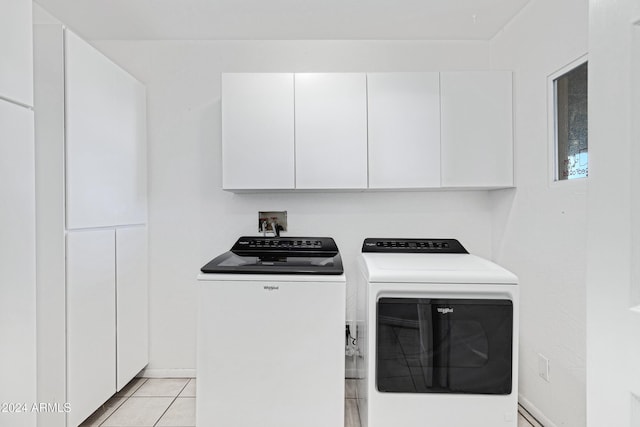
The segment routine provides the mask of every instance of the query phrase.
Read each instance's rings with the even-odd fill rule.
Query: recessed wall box
[[[258,220],[258,231],[262,233],[272,233],[276,236],[279,236],[279,233],[283,231],[287,231],[287,211],[259,211]]]

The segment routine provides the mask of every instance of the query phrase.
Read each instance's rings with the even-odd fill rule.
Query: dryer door
[[[376,378],[377,389],[382,392],[484,394],[507,395],[511,393],[512,382],[513,305],[511,300],[480,299],[379,298],[377,306]]]

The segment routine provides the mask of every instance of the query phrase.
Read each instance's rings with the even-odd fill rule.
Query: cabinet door
[[[442,187],[513,187],[513,143],[512,120],[512,80],[510,71],[476,71],[472,72],[441,72],[442,155]]]
[[[326,73],[295,74],[295,145],[296,167],[296,188],[305,189],[314,189],[367,188],[367,128],[366,75],[359,73],[343,73],[327,74]]]
[[[140,224],[147,222],[147,158],[146,129],[147,125],[146,110],[146,87],[132,76],[114,64],[111,64],[113,69],[115,83],[113,87],[117,108],[112,111],[113,122],[118,124],[114,130],[114,137],[118,144],[115,148],[117,157],[117,167],[112,173],[118,189],[118,203],[115,209],[116,218],[113,225]]]
[[[66,157],[67,199],[67,228],[72,229],[142,223],[146,222],[146,200],[145,91],[142,85],[90,45],[69,31],[66,31],[65,58],[66,88]]]
[[[117,229],[116,234],[116,273],[117,340],[117,389],[119,390],[124,386],[139,372],[148,364],[148,269],[147,230],[146,226],[132,227]]]
[[[237,74],[222,74],[222,147],[223,169],[223,189],[294,189],[294,89],[293,74],[281,73],[273,74],[239,73]]]
[[[440,117],[439,72],[428,73],[367,73],[368,127],[369,153],[369,188],[427,188],[440,186]]]
[[[115,277],[116,266],[115,253],[115,230],[95,230],[91,231],[69,232],[67,236],[67,396],[73,410],[68,415],[68,425],[76,426],[112,396],[116,390],[116,332]]]
[[[0,199],[2,203],[0,210],[0,334],[3,343],[0,352],[0,402],[26,402],[30,405],[36,398],[36,241],[33,112],[25,108],[0,100]],[[0,413],[0,425],[23,427],[35,425],[35,413]]]
[[[3,0],[0,13],[0,96],[29,106],[33,106],[33,67],[32,24],[32,0]]]

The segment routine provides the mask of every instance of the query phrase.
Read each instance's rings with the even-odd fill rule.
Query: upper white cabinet
[[[512,119],[512,74],[508,71],[466,71],[462,72],[441,72],[442,156],[442,187],[463,187],[496,188],[513,186],[513,142]]]
[[[222,74],[222,133],[223,189],[294,189],[294,78],[292,73],[267,73],[263,74],[250,73]]]
[[[66,31],[65,57],[66,133],[67,227],[71,229],[141,223],[146,222],[146,96],[144,86],[90,45],[69,31]]]
[[[111,396],[116,392],[116,307],[115,284],[116,260],[115,231],[111,229],[71,232],[67,236],[67,381],[67,401],[71,403],[73,409],[68,415],[68,426],[77,426]]]
[[[369,180],[369,188],[434,188],[440,186],[440,111],[439,72],[426,72],[424,73],[367,73],[368,102]]]
[[[366,75],[362,73],[311,73],[295,75],[295,135],[296,189],[363,189],[367,187],[367,122],[366,99]]]
[[[415,189],[448,188],[489,189],[513,187],[512,78],[510,71],[464,71],[460,72],[372,73],[222,74],[222,114],[223,188],[229,190],[291,189]]]
[[[32,0],[3,0],[0,12],[0,97],[29,106],[33,106],[33,57],[32,34]]]
[[[148,361],[148,251],[146,226],[136,226],[116,229],[116,296],[117,352],[117,390],[121,390],[137,373],[147,365]]]

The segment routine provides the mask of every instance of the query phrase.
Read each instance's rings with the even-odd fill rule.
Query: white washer
[[[359,377],[357,392],[362,427],[517,427],[519,295],[516,276],[498,265],[469,253],[455,239],[366,239],[359,261],[360,271],[358,282],[358,345],[360,352],[357,362]]]
[[[313,427],[344,426],[344,378],[345,278],[339,253],[331,238],[279,238],[241,237],[230,251],[216,258],[206,265],[199,276],[199,292],[196,424],[201,427],[217,426],[232,427]]]

